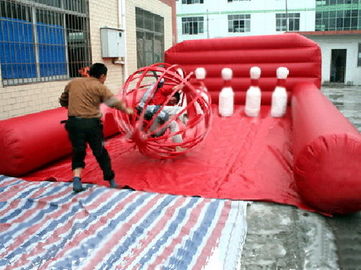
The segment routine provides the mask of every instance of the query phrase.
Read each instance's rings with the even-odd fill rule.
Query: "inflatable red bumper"
[[[293,89],[292,109],[293,129],[294,173],[300,196],[306,202],[310,205],[327,212],[336,213],[354,212],[361,209],[361,137],[359,132],[313,84],[300,84]]]
[[[0,174],[11,176],[22,176],[47,164],[58,160],[71,154],[71,145],[62,121],[67,119],[67,110],[63,108],[54,109],[0,121]],[[104,131],[104,135],[106,138],[119,132],[111,111],[105,108],[103,117]]]

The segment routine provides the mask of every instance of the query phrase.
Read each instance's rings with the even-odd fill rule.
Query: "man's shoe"
[[[118,188],[120,187],[116,184],[115,179],[111,179],[109,182],[110,184],[110,188]]]
[[[126,189],[130,191],[134,191],[136,190],[131,187],[127,185],[125,185],[120,188],[125,189]]]
[[[77,193],[85,190],[86,189],[82,186],[81,182],[81,178],[79,177],[74,177],[73,180],[73,191]]]

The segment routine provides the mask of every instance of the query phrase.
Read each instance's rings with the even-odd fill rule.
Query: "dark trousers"
[[[101,120],[96,118],[86,118],[70,117],[66,122],[65,127],[68,133],[73,148],[72,155],[72,170],[79,168],[84,168],[85,164],[84,160],[86,155],[86,147],[88,143],[97,161],[103,172],[104,180],[110,180],[114,178],[114,173],[111,167],[111,163],[109,155],[107,151],[104,146],[103,127]]]

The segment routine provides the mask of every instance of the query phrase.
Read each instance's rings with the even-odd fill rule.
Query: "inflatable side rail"
[[[319,210],[327,213],[344,214],[354,212],[361,209],[361,134],[322,93],[313,83],[303,83],[297,85],[293,90],[292,102],[291,106],[292,110],[293,130],[294,173],[295,179],[300,195],[305,202]]]
[[[0,174],[11,176],[21,176],[29,172],[68,155],[71,153],[71,146],[64,125],[59,122],[67,119],[67,110],[63,108],[57,108],[3,120],[0,121]],[[110,110],[105,110],[103,114],[104,134],[106,138],[119,132],[118,127]]]

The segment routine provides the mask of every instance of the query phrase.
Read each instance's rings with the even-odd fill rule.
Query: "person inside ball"
[[[145,107],[144,118],[148,123],[149,131],[152,137],[162,137],[168,129],[172,135],[172,141],[176,144],[175,149],[177,152],[186,150],[179,145],[183,143],[182,135],[179,132],[179,124],[174,116],[179,115],[183,108],[180,104],[181,98],[180,90],[183,88],[183,85],[177,85],[175,86],[164,84],[164,79],[161,79],[157,85],[155,90],[153,91],[154,85],[151,85],[146,91],[142,97],[136,109],[140,116]]]

